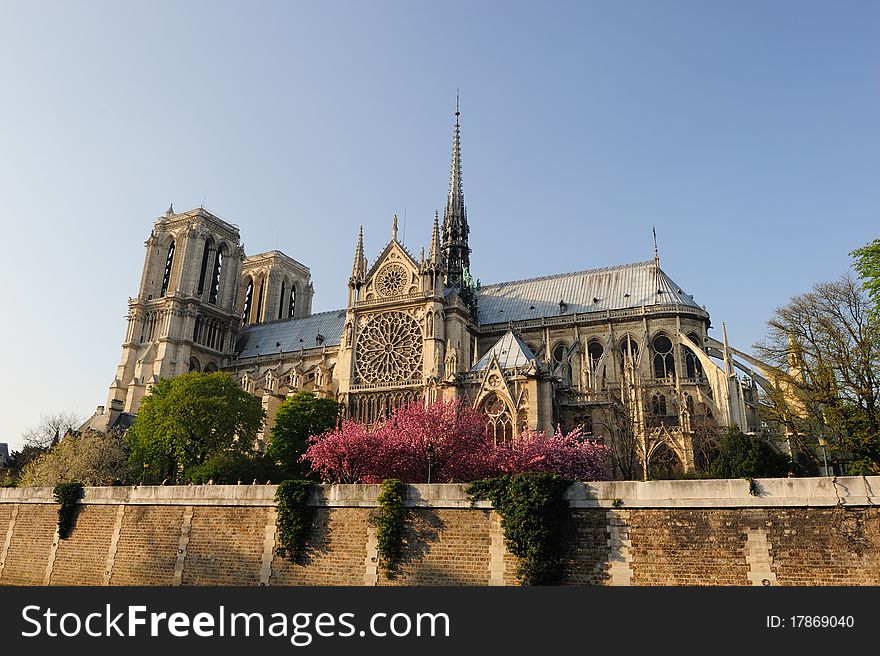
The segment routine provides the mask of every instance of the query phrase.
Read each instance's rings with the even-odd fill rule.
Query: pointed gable
[[[536,357],[529,347],[509,329],[478,362],[471,371],[481,371],[487,369],[492,361],[493,357],[497,360],[499,367],[503,370],[526,366]]]

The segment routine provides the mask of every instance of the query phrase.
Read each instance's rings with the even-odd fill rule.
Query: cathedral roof
[[[236,351],[241,359],[282,352],[288,353],[302,349],[308,349],[320,346],[339,346],[344,325],[346,311],[344,309],[318,313],[303,318],[289,319],[249,326],[244,331],[238,341]],[[324,339],[319,341],[319,336]]]
[[[499,367],[503,370],[525,366],[536,357],[528,346],[509,329],[478,362],[472,369],[472,371],[484,370],[489,367],[493,356],[497,359]]]
[[[477,300],[480,324],[494,324],[548,317],[650,306],[684,306],[701,309],[700,305],[655,264],[654,260],[636,263],[481,286]]]

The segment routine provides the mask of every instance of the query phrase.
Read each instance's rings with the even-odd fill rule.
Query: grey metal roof
[[[492,324],[582,313],[661,305],[682,305],[697,308],[701,307],[651,260],[629,264],[482,286],[477,297],[480,324]]]
[[[239,338],[235,349],[240,359],[275,353],[296,351],[302,348],[308,349],[323,345],[328,346],[339,346],[341,339],[346,311],[342,309],[319,313],[303,318],[281,320],[247,327]],[[322,343],[318,343],[318,334],[324,338]]]
[[[489,367],[492,357],[496,358],[502,370],[525,366],[536,357],[525,343],[509,329],[478,362],[470,371],[477,371],[484,370]]]

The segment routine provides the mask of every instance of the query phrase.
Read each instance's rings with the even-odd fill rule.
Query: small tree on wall
[[[336,426],[342,410],[342,405],[331,399],[319,398],[310,392],[298,392],[285,400],[279,408],[277,412],[269,443],[266,450],[266,457],[279,467],[286,477],[300,477],[309,474],[309,468],[302,463],[302,457],[309,445],[308,441],[310,437],[321,434]]]

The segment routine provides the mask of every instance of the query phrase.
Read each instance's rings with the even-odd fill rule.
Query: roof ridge
[[[571,272],[567,272],[517,280],[486,284],[481,284],[481,290],[490,287],[497,287],[503,285],[533,282],[568,276],[572,276],[586,274],[591,274],[606,271],[610,271],[649,265],[654,266],[653,259],[644,261],[595,268]],[[660,268],[661,273],[667,274]]]

